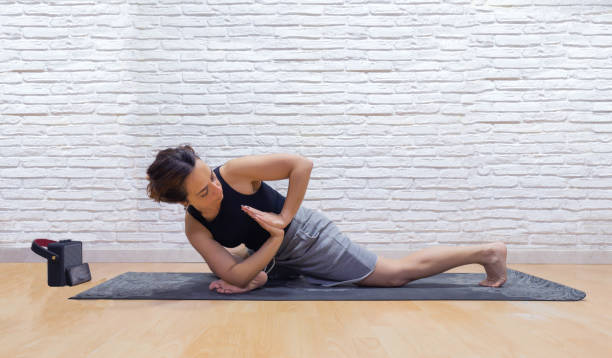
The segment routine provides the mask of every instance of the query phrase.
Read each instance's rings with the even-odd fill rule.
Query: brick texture
[[[279,152],[297,153],[314,160],[314,168],[303,205],[323,211],[353,240],[373,249],[411,249],[440,244],[471,244],[501,240],[514,249],[612,250],[612,2],[606,1],[548,0],[366,1],[345,2],[320,0],[283,3],[220,0],[201,5],[193,1],[0,1],[0,246],[10,248],[28,247],[34,238],[84,240],[90,247],[113,248],[146,244],[148,248],[189,248],[183,232],[183,208],[179,205],[157,204],[146,197],[145,170],[160,149],[190,143],[210,167],[239,156]],[[268,182],[285,196],[288,181]]]

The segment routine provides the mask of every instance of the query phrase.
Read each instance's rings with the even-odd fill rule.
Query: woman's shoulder
[[[185,210],[185,232],[187,235],[196,233],[200,233],[205,235],[208,237],[213,238],[213,236],[209,229],[202,224],[199,220],[195,218],[189,210]]]
[[[227,166],[224,164],[219,167],[219,172],[223,180],[233,189],[238,192],[242,194],[248,195],[253,194],[257,192],[261,185],[262,181],[253,181],[232,173],[231,166]]]

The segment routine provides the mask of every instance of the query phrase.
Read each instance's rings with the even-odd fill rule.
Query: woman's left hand
[[[259,215],[260,218],[270,225],[279,228],[284,229],[286,225],[285,220],[281,215],[271,212],[264,212],[248,206],[242,204],[241,209],[249,215],[254,219],[255,215]]]

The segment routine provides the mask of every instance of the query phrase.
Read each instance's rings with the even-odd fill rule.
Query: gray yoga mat
[[[161,300],[245,300],[286,301],[309,300],[493,300],[516,301],[578,301],[586,296],[585,292],[515,270],[507,269],[508,280],[501,288],[484,287],[477,284],[486,278],[486,273],[444,273],[413,281],[401,287],[367,287],[350,284],[327,288],[311,284],[304,280],[302,276],[291,279],[269,279],[265,285],[249,292],[237,294],[225,294],[209,290],[208,285],[219,278],[211,273],[128,272],[122,274],[92,288],[78,294],[69,299],[132,299]]]

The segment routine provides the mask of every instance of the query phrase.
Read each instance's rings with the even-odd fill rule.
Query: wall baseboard
[[[90,249],[83,253],[83,262],[204,262],[203,258],[193,249],[189,248],[181,249]],[[587,251],[555,250],[508,250],[507,264],[612,264],[612,251],[593,250]],[[0,248],[0,262],[44,262],[44,258],[33,253],[30,248]],[[373,250],[372,252],[385,257],[396,258],[405,256],[415,251],[389,250]]]

